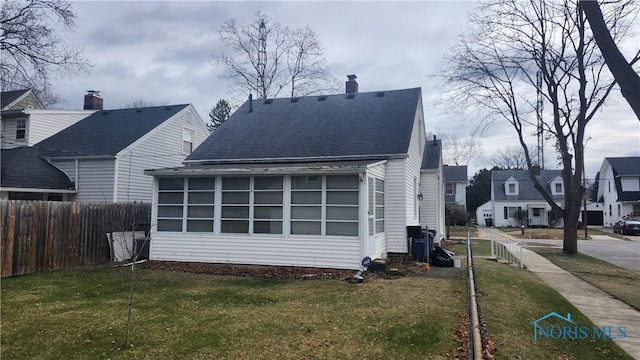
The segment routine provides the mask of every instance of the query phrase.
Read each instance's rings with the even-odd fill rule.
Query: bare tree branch
[[[557,204],[531,170],[529,178],[554,211],[561,215],[565,223],[564,250],[568,253],[577,253],[577,223],[581,201],[585,190],[581,183],[584,158],[583,147],[585,129],[595,112],[602,107],[614,84],[614,79],[604,70],[605,62],[576,2],[568,0],[561,2],[550,2],[542,0],[506,1],[492,0],[484,3],[470,18],[475,27],[473,32],[462,37],[447,57],[448,66],[439,74],[446,93],[445,98],[454,106],[472,111],[485,113],[484,121],[505,119],[514,130],[525,156],[527,168],[532,169],[532,157],[527,144],[527,134],[536,133],[535,99],[538,89],[536,79],[539,72],[543,81],[542,96],[551,109],[551,117],[544,120],[543,126],[548,136],[552,134],[562,167],[562,175],[565,187],[564,202]],[[607,15],[606,23],[614,41],[618,42],[630,33],[631,21],[637,12],[637,7],[626,1],[603,5]]]
[[[82,51],[66,43],[61,35],[56,32],[55,24],[62,24],[62,31],[72,31],[75,27],[76,15],[73,11],[70,2],[59,0],[40,0],[18,1],[3,1],[0,14],[0,54],[2,58],[0,65],[0,79],[3,90],[32,88],[45,105],[51,105],[61,101],[53,92],[50,81],[52,76],[71,77],[86,74],[91,66],[87,60],[82,57]]]
[[[290,88],[289,96],[293,97],[336,91],[338,82],[330,75],[323,56],[323,52],[318,35],[308,27],[292,30],[282,25],[265,14],[258,12],[254,21],[241,29],[234,19],[226,21],[218,31],[221,41],[229,48],[231,55],[217,54],[212,57],[213,62],[225,70],[223,77],[233,80],[233,92],[248,93],[256,92],[258,98],[276,98],[284,88]]]

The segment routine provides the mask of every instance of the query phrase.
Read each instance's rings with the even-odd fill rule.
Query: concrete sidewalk
[[[528,270],[534,273],[549,286],[557,291],[599,328],[611,326],[616,329],[620,326],[625,326],[626,337],[613,339],[619,347],[625,351],[635,359],[640,360],[640,312],[620,301],[611,297],[610,295],[580,279],[557,266],[542,256],[525,248],[522,252],[523,262]],[[493,229],[494,240],[506,243],[513,241],[506,235],[498,230]],[[478,227],[479,238],[487,239],[491,237],[490,229]],[[549,309],[550,313],[556,309]]]

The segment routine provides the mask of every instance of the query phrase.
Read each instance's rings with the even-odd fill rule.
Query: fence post
[[[490,234],[491,234],[490,238],[491,256],[492,258],[496,258],[495,252],[494,249],[494,231],[495,230],[491,229]]]

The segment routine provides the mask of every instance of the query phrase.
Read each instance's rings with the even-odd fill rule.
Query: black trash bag
[[[452,257],[442,248],[436,244],[430,255],[431,263],[433,265],[443,267],[454,267],[454,261]]]

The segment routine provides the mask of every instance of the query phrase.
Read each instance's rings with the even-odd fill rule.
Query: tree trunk
[[[625,59],[612,38],[610,33],[606,25],[598,2],[593,0],[580,0],[580,5],[586,16],[590,25],[595,40],[604,58],[607,65],[621,89],[622,94],[633,110],[640,121],[640,76]]]
[[[564,224],[563,239],[564,237],[563,246],[563,253],[572,255],[578,253],[578,248],[577,244],[578,236],[578,221],[580,210],[580,200],[582,196],[579,195],[580,190],[577,188],[571,201],[571,203],[566,203],[563,220]]]

